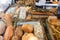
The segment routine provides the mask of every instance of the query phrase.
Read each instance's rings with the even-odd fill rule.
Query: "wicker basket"
[[[56,20],[56,17],[52,16],[52,18],[48,18],[48,19],[47,23],[48,29],[52,38],[52,40],[60,40],[60,31],[57,31],[59,30],[55,27],[56,26],[48,22],[50,19],[55,18]],[[59,24],[58,27],[60,26]],[[57,25],[57,24],[56,23],[56,25]]]

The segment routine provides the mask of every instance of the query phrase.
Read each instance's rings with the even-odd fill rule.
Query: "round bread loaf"
[[[33,30],[33,26],[29,24],[24,24],[22,27],[22,29],[24,32],[31,33]]]
[[[34,33],[25,33],[22,38],[22,40],[38,40],[38,38],[37,37],[32,34]]]

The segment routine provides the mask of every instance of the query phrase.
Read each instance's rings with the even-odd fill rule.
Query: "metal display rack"
[[[43,8],[46,8],[47,6],[52,7],[58,7],[58,4],[41,4],[36,2],[35,5],[38,6],[43,6]]]

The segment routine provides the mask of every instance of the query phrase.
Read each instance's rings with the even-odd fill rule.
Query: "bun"
[[[29,24],[24,24],[22,27],[22,29],[24,32],[31,33],[33,30],[33,26]]]
[[[32,34],[34,33],[25,33],[22,38],[22,40],[38,40],[38,38],[37,37]]]

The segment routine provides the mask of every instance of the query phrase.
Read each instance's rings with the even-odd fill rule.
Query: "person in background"
[[[14,4],[15,2],[15,0],[0,0],[0,11],[3,11],[3,13],[5,9],[9,6]]]
[[[36,2],[36,7],[43,8],[43,6],[40,6],[46,3],[46,0],[38,0],[40,1]],[[39,6],[38,7],[38,5],[39,5]]]
[[[10,5],[14,4],[16,0],[0,0],[0,5],[3,4],[1,5],[6,4],[10,4]]]

